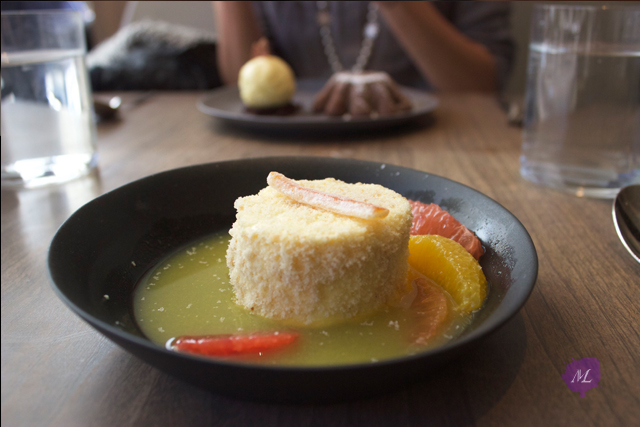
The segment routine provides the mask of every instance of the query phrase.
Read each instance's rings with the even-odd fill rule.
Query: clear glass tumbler
[[[529,53],[521,166],[521,175],[532,182],[587,197],[613,198],[621,187],[640,182],[640,6],[584,6],[541,4],[534,7]]]
[[[86,44],[84,26],[81,15],[77,12],[67,11],[41,11],[37,12],[3,12],[1,16],[1,109],[1,143],[2,147],[1,176],[2,187],[28,188],[63,182],[85,175],[97,164],[96,134],[89,77],[85,65]]]

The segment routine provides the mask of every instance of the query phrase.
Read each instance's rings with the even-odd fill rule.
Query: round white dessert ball
[[[279,57],[271,55],[262,55],[254,58],[244,64],[239,73],[238,84],[241,99],[246,106],[253,108],[269,108],[282,106],[289,103],[295,92],[295,79],[293,71],[289,65]]]

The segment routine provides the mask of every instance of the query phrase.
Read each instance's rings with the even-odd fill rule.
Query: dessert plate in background
[[[292,102],[300,106],[300,111],[295,114],[287,116],[280,116],[258,115],[247,113],[241,100],[237,87],[223,87],[203,95],[197,103],[199,110],[224,122],[234,125],[240,125],[244,128],[259,130],[289,130],[334,131],[370,130],[391,127],[412,122],[417,122],[426,118],[438,107],[438,101],[436,97],[426,92],[404,87],[401,88],[403,92],[412,102],[413,106],[412,110],[388,117],[348,119],[340,117],[332,117],[322,114],[316,114],[312,112],[313,99],[327,81],[322,80],[302,79],[296,82],[297,88]]]
[[[77,210],[58,230],[50,246],[48,257],[49,272],[55,292],[75,313],[108,338],[144,361],[172,375],[217,393],[245,399],[275,402],[319,402],[348,400],[396,390],[417,381],[442,364],[462,353],[497,329],[520,310],[534,287],[538,269],[536,250],[528,233],[518,219],[492,199],[462,184],[420,171],[386,164],[346,159],[310,157],[274,157],[239,160],[198,165],[162,172],[125,185],[95,199]],[[207,358],[170,351],[146,338],[138,328],[133,316],[132,300],[135,287],[145,273],[165,257],[193,240],[230,228],[235,218],[234,202],[238,197],[254,194],[267,185],[266,178],[270,171],[278,171],[294,179],[318,179],[333,177],[348,182],[376,183],[392,189],[411,199],[440,205],[477,234],[487,251],[479,260],[491,287],[485,305],[462,335],[445,345],[413,355],[370,363],[327,366],[270,366]],[[505,350],[512,344],[504,341]]]

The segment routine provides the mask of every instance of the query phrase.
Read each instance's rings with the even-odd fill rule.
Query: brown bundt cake
[[[356,118],[369,117],[387,116],[410,110],[412,106],[410,101],[387,73],[383,72],[339,72],[334,74],[317,95],[313,107],[315,113],[324,113],[331,116],[338,116],[349,115]]]

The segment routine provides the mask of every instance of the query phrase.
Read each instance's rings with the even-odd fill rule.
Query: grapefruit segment
[[[428,344],[430,340],[440,335],[449,318],[449,310],[447,297],[442,289],[423,278],[417,278],[412,282],[417,285],[418,293],[411,307],[411,311],[415,319],[414,324],[415,325],[410,340],[414,344],[422,345]]]
[[[409,200],[412,209],[413,219],[410,235],[439,235],[453,240],[459,243],[477,260],[484,254],[484,250],[479,239],[473,233],[457,220],[448,212],[441,209],[437,204],[424,204],[420,202]]]

